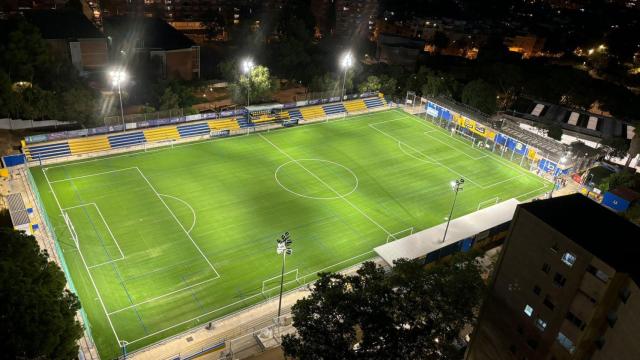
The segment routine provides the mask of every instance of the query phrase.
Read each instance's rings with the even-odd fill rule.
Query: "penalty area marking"
[[[87,267],[87,269],[91,269],[125,259],[125,256],[120,246],[107,222],[99,208],[96,203],[92,202],[91,203],[87,203],[70,207],[65,208],[61,209],[68,214],[67,210],[77,208],[93,205],[96,209],[100,217],[107,229],[110,235],[120,254],[119,258],[114,259],[97,264],[93,265]]]
[[[354,192],[358,188],[359,182],[358,178],[352,170],[347,167],[343,165],[329,160],[319,159],[298,159],[296,160],[291,160],[279,166],[276,170],[274,174],[275,179],[278,184],[285,190],[295,195],[306,198],[318,200],[324,200],[339,199],[349,195]],[[278,175],[279,171],[284,167],[289,164],[295,164],[299,165],[298,162],[303,162],[305,161],[314,161],[323,162],[335,165],[340,167],[348,171],[352,175],[355,180],[355,185],[349,192],[345,194],[341,194],[334,190],[336,196],[324,197],[319,197],[304,195],[290,189],[279,181]],[[324,180],[320,182],[324,184]]]
[[[163,194],[157,194],[160,196],[168,197],[176,200],[184,204],[189,208],[192,213],[193,217],[193,220],[191,226],[187,231],[187,234],[191,232],[195,226],[196,222],[196,215],[195,211],[191,205],[185,201],[177,197],[171,195]]]

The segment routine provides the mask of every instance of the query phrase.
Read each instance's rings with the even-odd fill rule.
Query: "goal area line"
[[[280,286],[279,281],[283,275],[286,280],[288,274],[295,274],[295,279],[286,281],[282,284],[287,285],[294,282],[300,284],[299,272],[298,267],[294,269],[286,272],[282,275],[278,275],[267,279],[262,281],[261,293],[265,298],[269,298],[268,294],[264,294],[270,292],[275,289],[279,289]],[[274,280],[278,280],[278,284],[275,286],[267,288],[268,284]]]
[[[280,276],[276,276],[262,281],[262,285],[261,292],[254,295],[248,296],[238,301],[225,305],[204,313],[192,318],[178,323],[148,334],[139,338],[126,342],[129,344],[133,344],[144,340],[152,336],[168,331],[177,327],[182,326],[191,322],[202,319],[202,318],[236,305],[240,303],[254,299],[261,296],[265,298],[265,291],[268,292],[273,290],[279,287],[279,283],[277,287],[269,287],[269,281],[273,281],[280,278]],[[285,284],[289,285],[295,282],[302,285],[309,283],[309,276],[315,277],[317,273],[329,269],[334,269],[345,263],[354,261],[357,259],[362,258],[373,253],[373,251],[368,251],[363,253],[342,261],[336,263],[319,270],[310,272],[305,275],[300,276],[300,272],[298,268],[289,271],[285,273]],[[410,235],[414,233],[414,228],[411,227],[395,233],[387,235],[386,242],[397,240],[403,234],[407,233]],[[126,170],[137,170],[149,184],[159,197],[165,196],[170,197],[172,196],[157,193],[148,180],[138,167],[133,167],[125,169],[117,170],[106,172],[103,174]],[[257,303],[230,313],[223,317],[219,317],[218,320],[225,317],[245,311],[253,306],[265,303],[265,301],[258,301]],[[118,342],[126,341],[120,339],[111,322],[110,315],[115,313],[115,312],[107,313],[105,308],[105,313],[109,319],[110,324]],[[489,185],[489,187],[524,176],[526,174],[521,174],[499,182],[495,184]],[[396,121],[411,118],[410,114],[402,114],[402,117],[387,121]],[[46,180],[49,182],[49,186],[51,187],[51,183],[68,181],[76,178],[69,179],[53,181]],[[544,187],[527,192],[517,197],[521,197],[529,193],[540,191]],[[295,280],[287,280],[287,275],[291,276],[295,271]],[[189,144],[177,145],[178,146],[184,146],[200,144],[204,142],[197,142]],[[496,198],[494,198],[478,203],[478,208],[483,203],[492,201]],[[87,160],[90,161],[94,161],[108,159],[113,157],[106,157],[102,158],[98,158],[94,160]],[[306,126],[325,124],[325,122],[319,122],[317,123],[307,124]],[[82,178],[90,176],[102,175],[100,174],[91,174],[89,175],[81,176],[77,178]],[[66,164],[55,166],[57,167],[73,165],[77,163],[72,163],[70,164]],[[162,296],[170,298],[173,294],[168,293]],[[495,159],[499,162],[507,162],[507,160],[501,159]],[[437,130],[430,130],[429,133],[434,132],[440,132]],[[183,229],[188,234],[191,229],[188,232],[183,225]],[[124,311],[125,309],[115,310],[117,312]],[[100,296],[97,287],[95,292]],[[188,328],[192,329],[198,326],[196,325]],[[397,146],[401,146],[401,142],[399,141]],[[506,163],[501,165],[509,167]],[[217,278],[211,280],[218,279],[220,276],[219,273]],[[185,291],[189,289],[183,289],[179,291]],[[463,143],[460,139],[456,141]],[[402,145],[409,145],[407,144],[402,142]],[[193,286],[198,286],[201,284],[196,284]],[[370,116],[374,114],[366,114]],[[523,168],[519,170],[525,171]],[[79,206],[87,206],[85,204]],[[95,282],[93,287],[96,287]],[[236,137],[232,137],[228,139],[235,138]],[[514,164],[513,167],[518,166]],[[125,156],[132,154],[122,155]],[[140,305],[139,303],[134,305]],[[202,310],[207,310],[203,308]],[[100,299],[101,303],[102,299]]]

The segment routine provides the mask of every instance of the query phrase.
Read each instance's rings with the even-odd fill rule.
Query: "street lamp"
[[[250,87],[251,75],[251,71],[254,67],[255,66],[252,59],[250,58],[246,58],[248,59],[243,60],[241,65],[243,74],[248,77],[247,78],[248,83],[247,88],[247,105],[248,107],[250,103],[249,101]]]
[[[289,232],[285,232],[277,241],[277,249],[276,247],[277,254],[282,255],[282,260],[281,279],[279,301],[277,318],[280,323],[281,309],[282,298],[283,290],[284,278],[285,268],[286,256],[292,254],[292,250],[290,246],[292,243]]]
[[[451,182],[450,184],[454,193],[454,198],[446,226],[442,241],[443,244],[445,241],[449,226],[451,220],[455,205],[457,197],[459,191],[463,189],[464,180],[465,179],[461,178],[459,179]]]
[[[341,60],[341,65],[344,70],[343,84],[342,87],[342,99],[344,100],[345,91],[345,87],[347,70],[352,66],[353,62],[353,58],[352,54],[349,50],[348,52],[344,54]]]
[[[110,71],[109,74],[113,86],[118,88],[119,99],[120,103],[122,123],[123,127],[123,132],[125,129],[125,121],[124,116],[122,99],[121,92],[121,86],[128,80],[128,75],[124,69],[120,68],[117,68]]]

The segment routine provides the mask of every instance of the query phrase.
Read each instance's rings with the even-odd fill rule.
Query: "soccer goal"
[[[458,131],[455,127],[451,129],[452,137],[454,134],[459,136],[466,140],[470,141],[471,142],[471,146],[475,146],[476,144],[476,140],[473,136],[466,134],[463,132],[459,130]]]
[[[262,282],[262,287],[261,292],[264,298],[270,298],[270,292],[274,290],[279,289],[281,280],[281,275],[278,275],[271,278],[267,279]],[[284,273],[284,284],[285,286],[291,283],[295,283],[300,284],[300,280],[299,275],[298,268],[291,270]]]
[[[62,210],[62,215],[65,222],[70,232],[71,237],[75,244],[78,250],[79,250],[79,246],[78,237],[74,227],[67,212],[63,211]]]
[[[169,147],[173,148],[176,141],[175,139],[170,139],[166,140],[162,140],[154,142],[145,142],[144,145],[144,151],[146,152],[158,147]]]
[[[488,200],[479,202],[478,206],[476,211],[481,210],[479,209],[483,208],[494,205],[498,203],[500,199],[501,198],[497,197]]]
[[[414,230],[414,227],[409,227],[411,228],[408,228],[392,234],[389,234],[386,240],[386,244],[390,241],[394,241],[413,234]]]

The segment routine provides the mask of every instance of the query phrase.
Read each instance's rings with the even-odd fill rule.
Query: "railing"
[[[38,207],[41,217],[45,223],[45,229],[43,229],[53,241],[56,254],[55,254],[59,264],[62,268],[69,288],[75,295],[77,292],[64,257],[63,251],[61,249],[52,224],[48,216],[36,185],[30,170],[26,168],[28,182],[36,201],[36,206]],[[90,323],[84,309],[78,310],[83,321],[85,334],[93,344],[93,339],[90,327]]]

